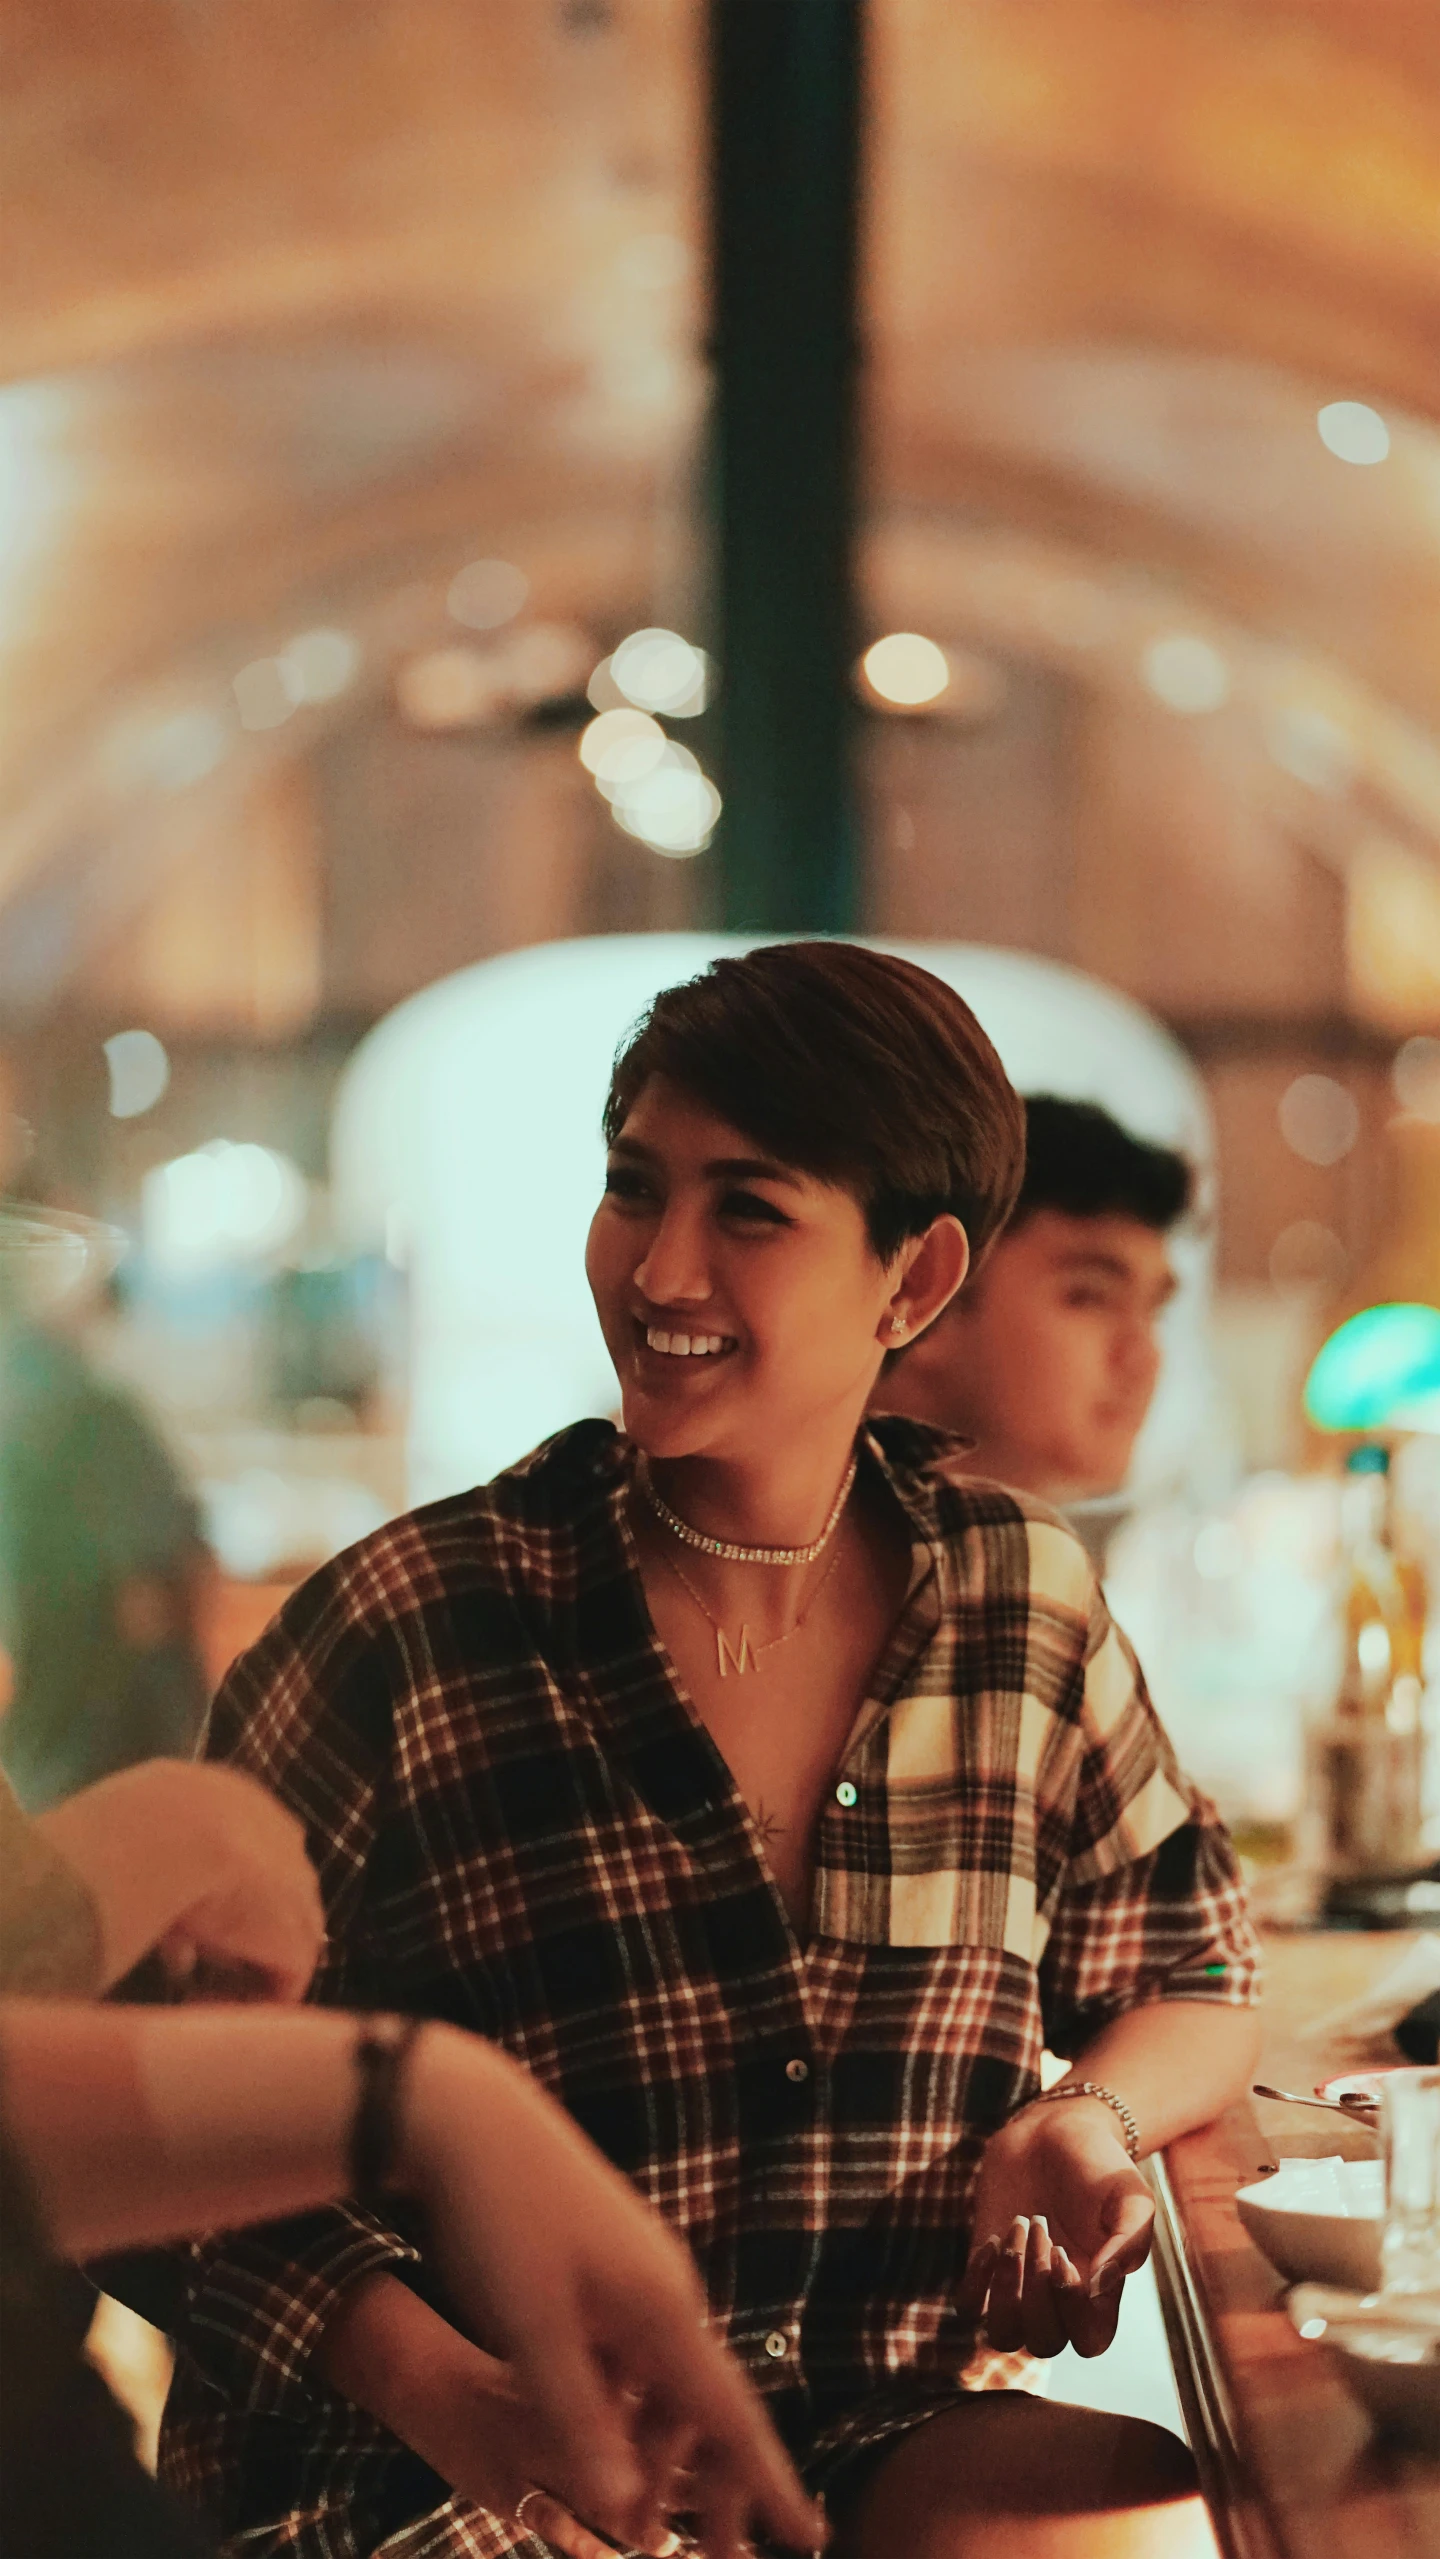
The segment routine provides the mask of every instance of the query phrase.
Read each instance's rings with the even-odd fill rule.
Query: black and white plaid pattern
[[[437,2016],[497,2040],[532,2070],[690,2242],[720,2321],[802,2460],[872,2439],[994,2373],[951,2306],[966,2254],[971,2191],[985,2136],[1036,2090],[1042,2045],[1073,2053],[1119,2012],[1158,1996],[1246,2004],[1257,1995],[1257,1954],[1229,1842],[1212,1809],[1183,1779],[1076,1540],[1038,1505],[946,1474],[947,1442],[915,1423],[887,1418],[866,1430],[864,1463],[882,1468],[912,1526],[909,1597],[844,1754],[821,1826],[812,1936],[797,1939],[730,1771],[680,1692],[646,1607],[627,1515],[634,1450],[605,1423],[577,1424],[490,1485],[393,1522],[312,1577],[229,1676],[214,1711],[210,1750],[256,1772],[305,1820],[328,1906],[329,1950],[316,1998]],[[415,2227],[339,2209],[196,2245],[162,2469],[246,2550],[346,2559],[379,2546],[412,2559],[498,2559],[539,2546],[504,2520],[448,2496],[435,2475],[311,2376],[308,2356],[341,2287],[376,2268],[429,2290]]]

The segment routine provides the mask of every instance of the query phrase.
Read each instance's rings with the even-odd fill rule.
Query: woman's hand
[[[309,1983],[324,1940],[324,1911],[299,1822],[254,1779],[231,1767],[158,1758],[98,1781],[37,1818],[34,1826],[88,1888],[99,1919],[105,1981],[113,1982],[154,1949],[181,1978],[201,1963],[236,1977],[267,1997],[298,2000]]]
[[[994,2135],[986,2148],[977,2188],[971,2253],[958,2302],[963,2313],[982,2321],[993,2346],[1049,2357],[1071,2344],[1082,2357],[1103,2353],[1114,2338],[1125,2277],[1144,2262],[1149,2252],[1155,2208],[1148,2187],[1126,2151],[1111,2110],[1100,2100],[1079,2098],[1059,2104],[1035,2104]]]

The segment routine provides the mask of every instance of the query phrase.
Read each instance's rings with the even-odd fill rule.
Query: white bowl
[[[1377,2289],[1381,2281],[1380,2249],[1384,2210],[1384,2170],[1380,2160],[1349,2161],[1336,2157],[1285,2159],[1274,2175],[1239,2190],[1235,2201],[1247,2232],[1277,2270],[1291,2282],[1313,2280],[1364,2293]]]

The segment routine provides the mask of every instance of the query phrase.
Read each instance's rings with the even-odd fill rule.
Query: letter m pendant
[[[724,1679],[732,1669],[738,1676],[756,1669],[756,1659],[752,1649],[747,1625],[742,1622],[739,1635],[738,1652],[731,1649],[723,1629],[716,1627],[717,1670],[720,1678]]]

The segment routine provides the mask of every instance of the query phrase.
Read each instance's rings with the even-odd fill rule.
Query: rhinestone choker
[[[652,1482],[646,1457],[641,1453],[636,1476],[646,1500],[660,1521],[685,1545],[724,1560],[779,1567],[796,1567],[811,1564],[822,1554],[834,1534],[855,1479],[859,1459],[853,1456],[829,1517],[819,1537],[810,1544],[793,1548],[743,1545],[712,1538],[695,1529],[668,1506]]]

